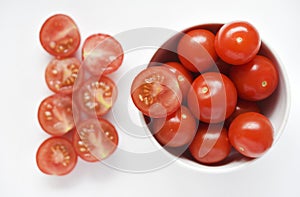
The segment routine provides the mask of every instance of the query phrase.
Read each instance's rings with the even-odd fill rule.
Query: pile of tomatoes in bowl
[[[53,93],[41,102],[38,109],[38,119],[41,127],[50,137],[43,142],[37,150],[36,159],[38,167],[43,173],[51,175],[65,175],[71,172],[76,165],[78,156],[85,161],[90,162],[97,162],[107,158],[116,150],[119,141],[117,130],[109,120],[105,119],[105,115],[110,111],[117,98],[117,88],[113,80],[108,75],[114,72],[121,66],[123,59],[123,50],[119,42],[109,35],[101,33],[92,35],[85,39],[82,48],[81,58],[76,57],[76,52],[79,47],[81,39],[79,30],[73,19],[66,15],[62,14],[56,14],[47,19],[42,26],[40,32],[40,41],[42,46],[49,55],[51,55],[51,59],[45,70],[45,80],[48,87]]]
[[[244,21],[237,21],[225,24],[205,24],[189,28],[173,36],[157,50],[150,62],[149,66],[138,74],[134,80],[131,89],[131,94],[133,102],[142,113],[149,130],[160,145],[175,156],[179,156],[193,165],[204,166],[224,166],[241,161],[247,161],[260,157],[269,150],[282,131],[286,118],[288,107],[286,95],[286,83],[284,78],[283,71],[271,50],[263,43],[257,30],[252,24]],[[274,115],[277,111],[279,115]]]

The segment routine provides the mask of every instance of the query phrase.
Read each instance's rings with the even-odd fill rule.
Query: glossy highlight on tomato
[[[60,176],[65,175],[71,172],[76,165],[77,163],[77,156],[75,151],[71,143],[66,139],[62,137],[50,137],[43,142],[38,149],[36,156],[36,160],[38,167],[43,173],[51,175],[55,175]]]
[[[69,16],[62,14],[56,14],[47,19],[42,26],[39,36],[41,44],[46,51],[50,54],[54,56],[59,59],[68,57],[74,54],[78,48],[80,44],[80,40],[81,40],[79,31],[77,26],[73,20]]]
[[[182,100],[182,94],[177,80],[174,74],[167,68],[160,66],[152,66],[145,69],[138,74],[134,79],[132,83],[131,90],[131,96],[133,101],[135,105],[143,114],[153,118],[162,118],[167,116],[173,113],[180,107]]]

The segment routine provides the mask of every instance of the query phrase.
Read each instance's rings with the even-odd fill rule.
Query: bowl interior
[[[262,41],[261,50],[260,48],[259,54],[263,55],[269,58],[273,62],[277,69],[279,74],[279,82],[278,86],[276,90],[271,96],[264,100],[259,102],[259,104],[263,114],[267,116],[271,121],[275,131],[274,136],[274,145],[282,134],[285,125],[287,121],[290,104],[290,96],[286,73],[281,63],[278,58],[266,44],[266,43]],[[178,159],[181,163],[189,167],[197,170],[201,170],[213,172],[226,171],[249,164],[258,159],[250,159],[245,157],[233,150],[227,158],[223,161],[215,165],[206,165],[198,163],[194,160],[188,151],[186,150]],[[176,34],[164,43],[156,52],[153,56],[150,63],[152,62],[159,63],[163,63],[171,61],[179,62],[176,50],[178,42],[183,35],[187,32],[196,29],[207,29],[215,34],[223,24],[204,24],[202,25],[194,26]],[[146,125],[149,121],[147,117],[142,116],[145,121]],[[155,143],[162,148],[160,144],[153,137],[154,143]],[[169,152],[172,156],[172,149],[165,151]],[[176,157],[176,154],[173,156]],[[147,132],[151,132],[150,130]]]

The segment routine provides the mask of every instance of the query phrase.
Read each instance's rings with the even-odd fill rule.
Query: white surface
[[[255,0],[242,2],[230,0],[224,1],[188,1],[153,1],[146,3],[142,1],[105,1],[95,0],[77,1],[59,0],[35,1],[31,0],[21,1],[14,0],[8,1],[1,0],[0,7],[0,37],[1,71],[0,86],[2,93],[0,97],[0,116],[1,124],[0,131],[2,135],[0,151],[1,158],[0,167],[0,186],[1,196],[20,196],[26,194],[33,196],[111,196],[181,196],[185,195],[216,196],[300,196],[298,180],[300,173],[299,142],[300,134],[298,125],[300,108],[300,92],[298,87],[300,70],[298,57],[300,53],[299,43],[300,27],[300,15],[298,9],[300,5],[297,0],[275,1],[261,1]],[[279,141],[270,152],[254,164],[233,172],[221,174],[210,174],[196,171],[189,169],[177,162],[160,170],[143,174],[134,174],[120,172],[100,164],[91,164],[80,161],[72,173],[64,177],[51,177],[41,174],[36,166],[35,159],[36,151],[39,145],[48,135],[42,131],[37,121],[37,108],[41,100],[50,93],[44,82],[44,70],[50,58],[40,45],[38,38],[38,32],[45,19],[55,13],[64,13],[73,17],[80,29],[83,39],[93,33],[103,32],[113,35],[130,29],[142,27],[163,27],[179,31],[188,27],[203,23],[220,22],[226,22],[234,20],[247,20],[256,26],[264,40],[274,49],[286,67],[291,87],[292,101],[290,117],[285,132]],[[132,66],[143,64],[151,57],[151,53],[146,52],[144,56],[137,55],[136,63],[132,57],[125,66]]]

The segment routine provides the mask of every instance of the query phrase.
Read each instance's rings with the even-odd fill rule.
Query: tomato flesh
[[[58,176],[65,175],[71,172],[74,168],[77,162],[77,156],[75,151],[71,143],[66,139],[62,137],[51,137],[46,140],[42,143],[38,149],[36,156],[36,161],[39,168],[43,173],[51,175],[56,175]]]
[[[40,31],[40,40],[41,44],[46,51],[50,54],[54,56],[59,59],[63,58],[68,57],[74,54],[78,48],[80,44],[80,34],[78,28],[73,20],[69,16],[61,14],[56,14],[47,19],[43,25]]]

